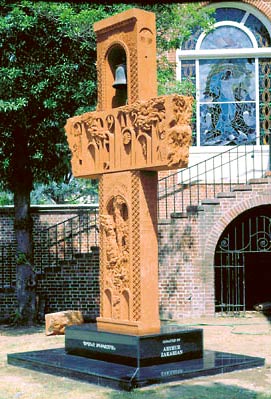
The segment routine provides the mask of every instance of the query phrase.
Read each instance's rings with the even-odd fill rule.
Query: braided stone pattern
[[[132,295],[133,301],[132,316],[134,321],[140,320],[141,316],[141,294],[140,271],[140,218],[139,195],[139,172],[132,172],[131,183],[132,190],[131,193],[131,199],[132,225]]]
[[[134,43],[133,45],[129,46],[130,52],[130,60],[131,64],[130,69],[131,73],[130,74],[130,81],[131,99],[131,103],[133,103],[139,99],[139,95],[138,90],[139,92],[138,81],[138,73],[137,54],[137,49]]]
[[[100,58],[97,61],[97,100],[98,104],[97,106],[97,110],[100,110],[103,103],[104,98],[103,94],[102,85],[102,71],[103,65]]]
[[[100,256],[100,291],[101,295],[100,308],[100,315],[103,316],[104,307],[103,304],[103,294],[105,289],[104,278],[104,267],[105,269],[104,255],[103,251],[101,251]],[[99,216],[104,213],[104,180],[103,176],[102,176],[99,181]],[[103,239],[104,240],[102,231],[99,228],[100,232],[100,244],[101,242],[100,248],[104,248],[104,246],[102,243]]]

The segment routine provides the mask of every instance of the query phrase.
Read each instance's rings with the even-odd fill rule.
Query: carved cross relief
[[[192,98],[176,95],[156,97],[156,46],[155,17],[153,13],[137,9],[132,9],[99,22],[94,25],[97,38],[98,110],[68,119],[65,127],[68,141],[72,154],[72,168],[74,176],[79,177],[99,178],[100,246],[100,315],[97,319],[97,327],[101,330],[131,334],[144,334],[160,331],[158,284],[157,206],[157,193],[158,171],[187,166],[191,134],[190,126]],[[114,88],[115,70],[119,64],[126,64],[127,87]]]

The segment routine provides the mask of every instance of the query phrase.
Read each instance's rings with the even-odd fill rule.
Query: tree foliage
[[[66,178],[58,182],[52,181],[48,184],[43,184],[41,183],[34,185],[34,189],[31,193],[31,204],[36,204],[40,205],[45,204],[83,204],[98,203],[98,184],[97,180],[89,179],[76,179],[70,173]],[[10,199],[5,197],[3,199]],[[1,202],[1,196],[0,198],[0,204]]]
[[[105,17],[106,13],[98,6],[90,10],[81,9],[82,6],[71,6],[66,3],[54,3],[21,1],[10,4],[1,8],[0,29],[1,64],[0,73],[0,131],[1,145],[0,149],[1,179],[13,191],[18,180],[14,174],[17,159],[13,159],[14,149],[23,140],[27,142],[26,152],[29,183],[32,187],[33,180],[46,182],[50,179],[60,179],[69,171],[69,154],[65,139],[63,127],[67,118],[75,113],[88,109],[96,103],[95,39],[91,24],[97,19]],[[21,134],[15,134],[19,129]]]
[[[199,3],[189,3],[185,4],[176,3],[170,4],[156,3],[149,8],[157,15],[157,46],[158,76],[158,91],[160,95],[178,93],[189,95],[195,95],[195,86],[189,81],[183,82],[176,81],[176,63],[168,62],[168,53],[182,47],[183,43],[187,41],[195,31],[209,32],[212,28],[215,21],[213,16],[214,8],[202,8]]]

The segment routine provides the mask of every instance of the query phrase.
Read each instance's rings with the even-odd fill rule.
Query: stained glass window
[[[230,7],[216,8],[215,16],[217,23],[213,31],[206,35],[199,32],[195,33],[187,42],[183,44],[182,50],[189,50],[195,53],[194,59],[189,55],[186,59],[180,55],[181,73],[181,79],[189,79],[195,84],[197,95],[197,104],[193,118],[193,145],[209,146],[245,144],[264,144],[268,142],[267,138],[271,127],[271,100],[270,96],[271,58],[263,58],[256,49],[271,47],[270,32],[260,19],[245,9]],[[217,57],[211,55],[216,51]],[[204,56],[199,52],[204,50]],[[225,49],[225,58],[222,56]]]
[[[225,7],[224,8],[220,8],[216,9],[215,14],[215,18],[217,22],[224,21],[228,21],[241,22],[245,14],[245,12],[246,11],[235,8]]]
[[[253,59],[226,59],[221,62],[221,60],[201,60],[199,72],[200,80],[200,94],[199,98],[200,116],[200,145],[220,145],[237,144],[255,141],[256,135],[255,70],[255,64]]]
[[[255,37],[257,41],[259,47],[266,47],[270,46],[270,36],[267,29],[266,28],[261,22],[260,20],[253,15],[250,14],[248,18],[247,19],[245,26],[246,26],[251,30]]]
[[[222,48],[220,49],[229,48],[248,48],[253,47],[251,40],[248,37],[242,30],[234,26],[220,26],[206,36],[200,48],[203,49],[217,49]]]
[[[259,100],[260,128],[260,132],[261,144],[268,144],[269,136],[271,129],[271,95],[270,90],[271,84],[270,80],[271,72],[271,59],[265,58],[261,58],[259,64]]]

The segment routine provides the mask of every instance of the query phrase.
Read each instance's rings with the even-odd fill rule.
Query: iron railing
[[[90,253],[92,247],[98,247],[98,207],[96,206],[89,211],[73,217],[49,227],[43,230],[40,235],[40,250],[34,252],[40,253],[40,257],[35,260],[35,265],[39,265],[39,272],[42,273],[45,267],[55,267],[59,266],[61,261],[73,261],[77,254]]]
[[[91,252],[92,247],[97,247],[99,238],[98,223],[98,207],[94,206],[88,211],[42,230],[40,233],[39,239],[35,241],[34,256],[34,261],[35,271],[41,275],[46,267],[58,267],[62,261],[73,261],[77,254],[87,253]],[[16,272],[15,249],[15,244],[4,244],[0,245],[0,289],[14,288],[16,284]]]
[[[268,145],[264,150],[263,146],[249,145],[238,145],[232,148],[185,169],[180,170],[165,177],[159,180],[158,199],[158,212],[159,218],[168,218],[170,214],[178,212],[182,213],[186,213],[188,207],[200,205],[202,200],[209,198],[215,198],[217,194],[231,191],[241,185],[246,185],[253,179],[263,177],[268,168]]]

